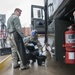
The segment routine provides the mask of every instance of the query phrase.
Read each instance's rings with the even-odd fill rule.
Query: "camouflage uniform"
[[[9,36],[11,44],[12,55],[12,58],[14,66],[14,67],[18,65],[18,60],[19,58],[21,65],[20,63],[20,67],[22,67],[26,65],[27,64],[26,60],[27,60],[26,56],[26,52],[24,47],[23,38],[25,37],[22,31],[21,25],[20,22],[19,17],[13,14],[13,15],[10,16],[7,22],[7,30],[9,34],[10,38]]]
[[[29,43],[29,41],[31,41],[35,42],[38,47],[39,50],[42,50],[42,46],[38,39],[38,37],[33,38],[32,36],[28,36],[27,38],[26,36],[26,42],[24,43]]]
[[[31,47],[26,44],[33,43],[35,45],[37,45],[39,50],[42,50],[42,47],[39,41],[37,35],[35,38],[32,36],[28,36],[26,39],[26,43],[25,44],[29,50],[30,53],[29,58],[31,61],[32,59],[32,65],[36,60],[36,56],[38,53],[35,49],[34,47]],[[34,53],[36,54],[33,54]]]

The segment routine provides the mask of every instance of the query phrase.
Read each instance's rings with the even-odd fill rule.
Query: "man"
[[[27,48],[30,49],[30,52],[33,52],[34,50],[33,46],[31,50],[30,45],[29,43],[33,43],[33,44],[38,46],[39,51],[42,51],[42,46],[41,43],[39,42],[39,40],[38,40],[38,33],[37,30],[32,30],[30,36],[26,37],[26,42],[25,42],[25,45]],[[32,54],[30,55],[30,59],[32,59],[33,60],[32,63],[34,63],[36,58],[35,55],[32,55]],[[32,50],[32,51],[31,51]]]
[[[18,64],[18,60],[20,60],[20,69],[22,70],[23,69],[27,69],[30,67],[26,64],[28,64],[27,57],[26,58],[26,53],[24,45],[25,41],[25,37],[22,31],[21,25],[19,17],[21,14],[22,10],[18,8],[17,7],[14,11],[14,12],[9,18],[7,22],[7,30],[9,34],[10,38],[10,41],[12,53],[13,67],[16,68],[19,66]]]

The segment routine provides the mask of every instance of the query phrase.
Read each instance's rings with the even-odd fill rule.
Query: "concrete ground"
[[[33,64],[30,64],[30,68],[26,70],[22,70],[22,71],[18,69],[20,68],[14,69],[13,69],[11,60],[9,64],[6,65],[8,65],[4,70],[0,72],[0,75],[75,75],[75,65],[70,65],[63,63],[55,61],[52,59],[51,58],[49,53],[47,50],[47,58],[45,64],[46,65],[38,66],[37,61],[32,65]],[[42,38],[41,39],[42,41]],[[52,40],[51,39],[51,41],[52,41]],[[50,41],[49,40],[49,42],[50,42]]]
[[[5,59],[8,55],[2,55],[4,56],[0,56],[0,62]]]
[[[19,70],[19,68],[15,69],[13,69],[11,61],[10,64],[6,64],[9,66],[1,72],[0,75],[75,75],[75,65],[67,65],[63,63],[57,62],[51,59],[50,60],[50,56],[48,52],[47,54],[47,57],[45,65],[39,66],[38,65],[36,60],[36,64],[35,62],[32,66],[30,63],[30,68],[26,70]]]

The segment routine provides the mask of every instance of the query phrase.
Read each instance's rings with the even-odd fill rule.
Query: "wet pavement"
[[[14,70],[10,61],[10,64],[6,64],[9,66],[1,72],[0,75],[75,75],[75,65],[67,65],[63,63],[57,62],[51,59],[49,53],[47,53],[47,57],[45,65],[39,66],[38,67],[37,61],[35,61],[37,62],[32,65],[30,65],[30,68],[26,70],[19,70],[19,68],[15,69]]]
[[[18,69],[20,68],[14,69],[13,70],[12,63],[10,60],[10,64],[6,64],[8,65],[4,70],[0,72],[0,75],[75,75],[75,65],[70,65],[56,61],[52,59],[51,60],[50,54],[47,50],[47,58],[45,64],[46,65],[38,66],[37,61],[32,65],[33,64],[30,64],[30,68],[26,70],[22,70],[22,71]],[[48,42],[52,43],[53,38],[52,40],[52,38],[48,40],[51,40]],[[44,40],[44,38],[41,38],[38,40]],[[42,41],[42,42],[43,42],[44,41]],[[43,45],[43,44],[42,43],[42,45]]]
[[[0,56],[0,62],[5,59],[8,55],[2,55],[4,56]]]

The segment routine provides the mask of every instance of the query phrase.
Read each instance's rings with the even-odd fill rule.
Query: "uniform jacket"
[[[24,35],[22,31],[21,25],[19,17],[15,15],[11,15],[8,20],[7,23],[7,31],[10,33],[16,31],[17,31],[23,39]]]
[[[34,38],[32,36],[28,36],[27,38],[26,36],[26,43],[29,43],[30,41],[35,42],[39,49],[40,50],[42,50],[42,46],[38,39],[38,37]]]

